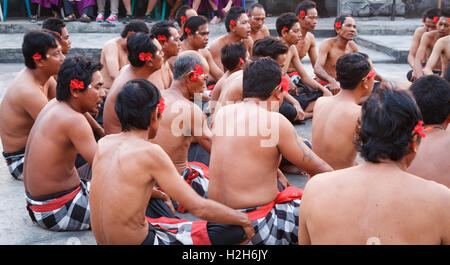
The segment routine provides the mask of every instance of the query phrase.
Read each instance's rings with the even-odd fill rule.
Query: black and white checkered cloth
[[[27,196],[26,199],[28,212],[32,220],[45,229],[53,231],[77,231],[90,229],[90,218],[89,197],[90,183],[83,180],[81,180],[78,188],[71,192],[61,197],[44,201],[39,201],[33,200]]]
[[[181,176],[192,188],[194,191],[202,197],[207,198],[207,192],[209,184],[209,168],[202,163],[198,162],[188,162],[188,166],[183,172]],[[174,206],[178,212],[182,213],[186,212],[184,208],[175,201],[173,201]]]
[[[7,166],[10,173],[13,177],[17,180],[23,181],[23,167],[24,161],[25,149],[22,150],[14,153],[7,153],[3,152],[3,155],[7,163]]]
[[[300,201],[303,191],[304,190],[294,187],[289,187],[278,194],[277,198],[273,202],[263,206],[239,210],[240,211],[246,213],[251,218],[255,231],[255,235],[247,245],[287,245],[291,244],[296,245],[298,244],[298,234],[299,212]]]

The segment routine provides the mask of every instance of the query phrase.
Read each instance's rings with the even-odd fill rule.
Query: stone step
[[[407,63],[407,59],[409,52],[410,46],[412,42],[412,35],[385,35],[381,37],[380,36],[366,35],[358,35],[356,38],[356,42],[360,45],[377,51],[386,54],[395,58],[397,63]]]

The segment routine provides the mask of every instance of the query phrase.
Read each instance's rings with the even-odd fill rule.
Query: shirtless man
[[[312,150],[335,169],[341,169],[353,166],[357,164],[355,160],[357,151],[353,143],[357,122],[361,112],[360,99],[370,94],[374,85],[374,72],[366,56],[358,53],[341,56],[338,60],[336,64],[337,77],[341,85],[342,89],[337,95],[330,97],[324,97],[317,100],[314,109],[314,116],[312,122]]]
[[[9,171],[14,178],[18,180],[22,180],[23,164],[24,160],[25,148],[29,133],[40,111],[47,103],[47,92],[44,87],[49,78],[57,73],[65,58],[61,51],[61,48],[53,36],[40,30],[36,30],[25,34],[22,46],[22,52],[24,56],[26,68],[20,71],[16,77],[9,86],[0,104],[0,135],[3,148],[3,156],[5,157]]]
[[[431,31],[423,34],[420,43],[419,47],[417,51],[414,63],[413,80],[416,80],[424,75],[422,67],[424,62],[426,61],[427,55],[432,53],[433,48],[438,40],[449,35],[450,35],[450,7],[441,9],[441,15],[437,24],[437,30]],[[443,70],[443,64],[446,63],[439,60],[434,60],[435,65],[431,65],[427,68],[431,68],[437,72],[435,73],[441,74]]]
[[[318,22],[318,14],[315,2],[311,1],[303,1],[299,3],[296,9],[296,15],[300,24],[301,30],[301,38],[296,46],[300,60],[308,54],[312,66],[314,67],[317,59],[316,42],[314,35],[310,31],[314,30]]]
[[[125,26],[121,32],[121,36],[111,40],[107,41],[104,45],[101,53],[101,57],[100,61],[105,67],[102,68],[102,74],[104,81],[104,85],[108,92],[123,66],[129,64],[127,56],[127,39],[130,34],[140,32],[149,34],[149,30],[146,24],[141,20],[133,20]]]
[[[265,37],[271,36],[268,27],[264,24],[266,16],[266,13],[264,8],[265,7],[260,4],[257,3],[252,5],[248,11],[249,17],[249,21],[251,29],[250,36],[254,42]]]
[[[252,217],[253,224],[257,233],[250,243],[255,244],[296,244],[298,212],[302,190],[291,186],[280,193],[277,187],[277,175],[281,154],[294,164],[312,175],[333,170],[332,168],[311,151],[298,136],[292,124],[276,111],[282,100],[287,87],[286,78],[282,76],[281,69],[277,62],[270,58],[261,58],[249,63],[244,69],[244,102],[225,106],[218,110],[214,119],[210,171],[210,182],[207,197],[235,209],[241,209]],[[278,218],[278,222],[272,222]]]
[[[301,38],[301,28],[297,18],[294,13],[284,13],[277,18],[276,25],[277,32],[283,42],[289,48],[287,55],[286,62],[283,69],[283,73],[287,72],[290,65],[292,65],[296,71],[295,73],[288,73],[293,81],[293,76],[297,75],[299,80],[296,84],[301,90],[294,90],[294,94],[298,96],[298,100],[305,114],[305,118],[311,118],[313,115],[313,111],[315,100],[323,95],[328,96],[332,95],[330,91],[308,75],[300,60],[296,46],[299,42]]]
[[[201,55],[194,51],[188,51],[180,54],[174,64],[174,80],[170,88],[160,92],[167,108],[159,124],[158,132],[151,142],[160,146],[169,156],[178,172],[185,179],[193,180],[193,176],[197,174],[196,182],[200,184],[196,191],[205,197],[208,183],[207,178],[209,177],[206,170],[206,165],[196,162],[188,162],[188,149],[194,139],[209,155],[211,148],[211,132],[206,121],[206,116],[196,104],[190,100],[195,96],[200,97],[207,78],[202,69],[204,65],[201,59]]]
[[[299,230],[299,244],[341,244],[345,245],[366,244],[422,245],[435,244],[450,244],[450,190],[444,186],[407,173],[406,170],[416,155],[416,151],[419,146],[420,129],[413,130],[421,119],[420,112],[411,96],[406,91],[386,89],[378,89],[363,104],[357,145],[365,162],[358,166],[317,175],[306,184],[300,207]]]
[[[184,25],[189,18],[193,16],[198,16],[197,12],[191,6],[187,5],[183,5],[178,8],[178,9],[175,16],[175,20],[177,23],[179,27],[179,34],[180,36],[183,35],[184,29]]]
[[[66,60],[62,65],[58,75],[58,82],[56,98],[47,104],[39,114],[30,132],[26,149],[24,168],[24,185],[26,194],[27,208],[31,219],[43,228],[53,231],[64,231],[85,230],[90,228],[90,218],[88,201],[89,187],[89,176],[76,171],[75,162],[77,153],[81,154],[89,164],[92,164],[97,144],[88,122],[83,114],[87,112],[94,112],[98,110],[105,95],[100,70],[102,66],[91,62],[86,57],[78,56]]]
[[[106,99],[104,106],[104,112],[103,114],[105,133],[110,134],[121,132],[121,126],[114,109],[114,105],[118,94],[125,83],[132,79],[141,78],[148,79],[152,73],[160,69],[163,62],[163,54],[161,46],[157,40],[151,38],[149,34],[143,33],[138,33],[128,37],[127,42],[128,59],[130,63],[122,69],[112,85],[111,90]]]
[[[424,24],[423,26],[417,28],[414,33],[413,38],[408,56],[407,60],[409,65],[414,68],[416,54],[420,44],[421,39],[424,33],[436,30],[436,25],[439,19],[441,10],[438,8],[430,8],[425,11],[423,15],[423,19],[422,20]],[[412,76],[413,70],[410,70],[407,74],[407,79],[412,82]]]
[[[93,177],[89,201],[91,209],[92,230],[98,244],[147,244],[151,245],[164,244],[215,244],[215,238],[223,238],[225,233],[229,233],[226,228],[222,233],[215,236],[210,234],[211,221],[225,224],[236,225],[244,238],[238,237],[234,238],[232,242],[221,242],[225,244],[237,244],[247,237],[244,244],[255,234],[250,220],[246,215],[211,200],[201,198],[181,179],[176,169],[168,156],[160,146],[151,143],[146,139],[153,138],[157,133],[160,119],[166,115],[159,90],[145,79],[135,79],[127,83],[121,90],[117,97],[115,108],[121,123],[122,133],[105,136],[99,142],[93,165]],[[155,184],[165,190],[170,196],[179,201],[195,216],[210,221],[205,225],[195,225],[200,222],[187,222],[176,218],[171,224],[162,224],[159,220],[146,217],[148,209],[148,202],[155,192]],[[182,235],[188,225],[189,228],[200,227],[208,233],[198,233],[200,237],[191,236],[191,229]]]
[[[181,46],[182,51],[186,51],[191,50],[199,52],[203,57],[207,63],[204,67],[205,73],[210,74],[212,80],[218,80],[222,77],[223,73],[222,69],[218,67],[212,56],[210,51],[206,48],[209,40],[209,32],[208,21],[203,17],[199,16],[195,16],[188,19],[185,24],[183,34],[181,38],[183,39]]]
[[[431,75],[419,79],[414,82],[410,88],[415,98],[422,115],[424,124],[433,128],[432,132],[427,132],[425,136],[421,141],[415,158],[407,170],[410,173],[441,184],[445,185],[450,189],[450,163],[448,163],[448,151],[450,147],[450,132],[446,130],[450,121],[450,84],[437,76]]]
[[[164,55],[164,61],[160,69],[151,74],[148,80],[153,84],[160,90],[167,89],[171,84],[173,80],[173,76],[172,71],[168,62],[170,58],[176,58],[181,48],[181,43],[179,34],[173,23],[166,21],[161,21],[154,24],[151,29],[151,34],[156,37],[160,44],[162,48]]]
[[[431,54],[423,71],[425,75],[430,75],[435,73],[436,72],[432,70],[432,66],[435,65],[440,60],[442,65],[442,69],[446,69],[449,67],[450,55],[450,35],[439,39],[434,46]],[[443,76],[445,72],[443,70],[442,76]]]
[[[209,48],[213,58],[218,67],[223,70],[223,66],[221,62],[220,52],[223,47],[228,44],[242,42],[245,44],[250,55],[252,53],[253,41],[250,37],[251,28],[249,23],[249,19],[242,7],[236,6],[230,9],[226,16],[225,22],[225,26],[228,33],[225,35],[220,37],[213,41],[213,42]]]

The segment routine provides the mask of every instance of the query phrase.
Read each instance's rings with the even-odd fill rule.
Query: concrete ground
[[[31,222],[25,207],[25,196],[23,183],[15,180],[10,176],[5,162],[0,161],[0,245],[38,245],[43,244],[48,245],[81,244],[86,245],[97,244],[91,231],[77,232],[52,232],[42,229]],[[410,19],[398,18],[393,22],[384,18],[372,18],[368,19],[358,18],[357,21],[361,38],[371,43],[379,44],[379,46],[374,45],[360,46],[362,52],[367,53],[374,63],[376,71],[383,76],[396,82],[403,88],[407,88],[409,84],[406,80],[405,75],[410,68],[406,63],[394,63],[399,60],[389,53],[388,48],[395,50],[407,50],[410,44],[412,32],[420,23],[420,19]],[[115,25],[98,25],[93,22],[87,25],[79,22],[68,23],[68,28],[70,32],[74,50],[81,50],[94,49],[91,54],[97,53],[105,41],[111,38],[116,37],[123,27],[122,22]],[[4,23],[0,23],[0,62],[7,56],[15,57],[21,46],[23,33],[32,28],[39,28],[42,24],[32,24],[24,20],[11,19]],[[8,86],[18,72],[25,66],[21,63],[0,63],[0,101],[1,101]],[[318,44],[331,33],[334,18],[320,19],[316,30]],[[296,132],[301,136],[311,141],[311,120],[307,120],[303,125],[295,125]],[[308,177],[286,174],[289,180],[293,186],[304,188]],[[225,33],[224,24],[210,25],[210,43],[215,38]],[[275,17],[267,18],[266,23],[274,35]],[[311,64],[307,59],[303,62],[309,74],[313,75]],[[189,215],[180,215],[180,217],[191,220],[196,219]]]

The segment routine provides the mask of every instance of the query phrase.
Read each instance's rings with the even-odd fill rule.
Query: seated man
[[[89,171],[85,169],[77,171],[74,166],[77,153],[81,154],[91,166],[97,145],[91,127],[82,113],[98,111],[105,94],[100,72],[101,66],[81,56],[77,56],[66,60],[62,65],[58,75],[58,81],[56,98],[50,102],[43,108],[31,130],[26,149],[24,169],[24,184],[26,195],[27,208],[31,219],[43,228],[53,231],[64,231],[85,230],[90,228],[90,217],[88,201],[90,182]]]
[[[324,97],[317,100],[314,109],[314,116],[312,122],[312,150],[335,169],[340,169],[350,167],[357,164],[355,160],[357,151],[353,143],[357,122],[361,112],[360,99],[370,94],[374,85],[374,72],[367,57],[359,53],[355,53],[342,56],[338,60],[336,64],[337,77],[341,85],[342,89],[337,95],[330,97]]]
[[[266,16],[266,13],[263,5],[257,3],[252,5],[248,11],[249,21],[251,29],[250,36],[254,42],[260,39],[270,36],[270,33],[268,27],[264,24]]]
[[[152,73],[160,69],[163,62],[163,57],[161,45],[159,43],[156,39],[152,39],[149,34],[141,33],[137,33],[127,38],[127,49],[128,59],[130,63],[122,69],[112,85],[111,90],[105,101],[104,108],[104,114],[103,114],[105,133],[108,134],[119,133],[121,129],[120,123],[114,109],[115,101],[117,96],[124,84],[130,80],[138,78],[148,79]]]
[[[167,107],[165,114],[160,121],[158,132],[151,142],[160,146],[169,156],[178,172],[188,181],[199,194],[206,196],[209,175],[206,165],[196,162],[188,162],[188,149],[194,139],[209,155],[211,148],[211,133],[206,121],[206,116],[198,106],[189,99],[200,98],[205,84],[206,75],[202,72],[203,64],[198,53],[193,51],[188,51],[180,54],[174,64],[174,80],[170,88],[160,92]]]
[[[300,60],[304,58],[308,54],[312,66],[313,68],[317,60],[316,41],[314,35],[311,33],[315,28],[318,22],[318,12],[316,7],[316,3],[312,1],[303,1],[298,4],[296,11],[296,15],[300,24],[301,30],[301,38],[296,46]]]
[[[437,30],[432,31],[424,33],[420,41],[420,44],[415,57],[413,72],[412,76],[412,80],[416,80],[424,75],[423,66],[427,64],[426,60],[428,55],[432,53],[433,48],[439,39],[450,35],[450,6],[441,10],[441,15],[437,24]],[[430,61],[428,68],[434,70],[434,73],[441,75],[444,68],[442,68],[445,63],[446,66],[449,62],[442,62],[439,60],[433,59],[433,66]]]
[[[441,61],[442,69],[444,70],[448,68],[450,59],[450,35],[439,39],[434,46],[431,54],[429,58],[423,71],[425,75],[438,74],[440,73],[432,70],[432,66],[437,64],[436,63],[440,60]],[[442,76],[446,73],[444,72],[446,71],[442,72]]]
[[[276,111],[283,99],[283,95],[287,89],[287,79],[282,76],[281,69],[277,62],[270,58],[261,58],[250,63],[244,68],[243,91],[244,102],[236,104],[228,105],[219,109],[214,119],[210,171],[210,182],[207,197],[224,204],[234,209],[240,209],[251,217],[256,234],[249,244],[297,244],[297,235],[298,211],[302,190],[294,187],[289,187],[280,193],[277,186],[277,176],[279,163],[282,155],[296,166],[303,169],[312,175],[333,170],[332,168],[311,151],[298,136],[292,124],[283,116]]]
[[[163,90],[169,88],[173,80],[173,76],[172,71],[169,64],[169,59],[175,59],[181,49],[181,43],[179,34],[173,23],[166,21],[161,21],[154,24],[151,29],[151,34],[156,37],[160,44],[164,55],[164,61],[160,69],[151,74],[148,80],[154,84],[159,90]]]
[[[423,26],[417,28],[414,33],[407,60],[412,69],[414,68],[416,54],[420,44],[421,39],[424,33],[436,30],[436,25],[439,19],[441,10],[438,8],[430,8],[425,11],[423,15],[423,19],[422,20],[424,24]],[[412,76],[413,70],[410,70],[407,74],[407,79],[412,82]],[[429,53],[426,56],[428,60]]]
[[[148,141],[156,135],[161,117],[165,115],[163,101],[157,88],[145,79],[136,79],[127,83],[121,90],[115,103],[115,108],[121,124],[122,133],[110,135],[100,139],[93,167],[93,176],[89,201],[91,209],[92,230],[98,244],[146,244],[151,245],[190,244],[236,244],[243,240],[245,243],[254,236],[254,231],[249,218],[245,215],[216,202],[200,197],[181,179],[171,160],[161,147]],[[170,196],[179,201],[195,216],[207,220],[194,222],[173,218],[149,218],[148,202],[155,192],[154,188],[156,184],[166,191]],[[210,223],[217,222],[235,226],[228,226]]]
[[[407,173],[406,170],[416,155],[422,132],[420,111],[411,96],[405,91],[386,89],[375,90],[363,104],[360,125],[356,139],[356,144],[365,162],[358,166],[317,175],[306,184],[300,207],[299,228],[298,227],[299,244],[341,244],[345,245],[366,244],[420,245],[437,244],[450,244],[450,190],[444,186]]]
[[[148,34],[149,30],[146,24],[141,20],[133,20],[124,27],[121,33],[121,36],[108,41],[104,45],[102,49],[100,62],[104,65],[101,72],[104,79],[104,85],[108,92],[123,66],[129,64],[127,56],[127,39],[129,35],[135,33],[139,33],[139,32]]]
[[[175,20],[177,23],[179,27],[179,34],[180,36],[183,35],[184,29],[184,25],[189,18],[193,16],[198,16],[197,12],[190,6],[188,5],[181,5],[176,12],[175,16]]]
[[[250,55],[252,53],[253,41],[250,37],[251,30],[248,17],[245,12],[244,8],[235,6],[231,8],[227,15],[224,23],[227,31],[227,34],[218,38],[214,40],[210,47],[211,54],[215,62],[220,69],[223,70],[223,66],[221,63],[220,52],[223,47],[228,44],[235,43],[243,42],[246,46]]]
[[[29,133],[40,111],[47,103],[47,91],[45,91],[45,84],[51,76],[57,74],[59,69],[65,58],[61,51],[61,48],[53,36],[41,30],[28,32],[24,37],[22,47],[26,68],[20,71],[15,78],[10,84],[0,104],[0,136],[3,148],[3,155],[7,163],[9,171],[14,178],[18,180],[22,180],[23,165],[24,161],[25,149]]]
[[[209,39],[209,32],[208,21],[204,18],[200,16],[195,16],[190,18],[186,21],[184,30],[182,37],[182,50],[184,51],[191,50],[199,52],[207,62],[207,65],[205,65],[205,72],[210,74],[212,80],[218,81],[223,75],[223,71],[219,68],[213,59],[211,52],[207,48],[208,43]]]
[[[277,32],[281,40],[288,48],[287,58],[283,68],[283,73],[286,73],[291,65],[297,72],[289,72],[288,74],[298,89],[294,91],[294,95],[300,96],[299,101],[305,114],[305,118],[312,118],[314,105],[315,101],[322,96],[331,96],[332,94],[329,90],[320,84],[315,80],[309,76],[300,60],[296,46],[299,42],[301,38],[301,32],[300,23],[294,13],[284,13],[276,19],[276,26]]]
[[[413,83],[410,89],[414,96],[423,117],[424,124],[433,128],[433,131],[427,133],[422,139],[415,158],[407,170],[410,173],[429,180],[445,185],[450,189],[450,163],[448,163],[448,152],[450,145],[450,132],[446,130],[450,121],[450,87],[449,83],[439,77],[433,75],[420,78]]]

